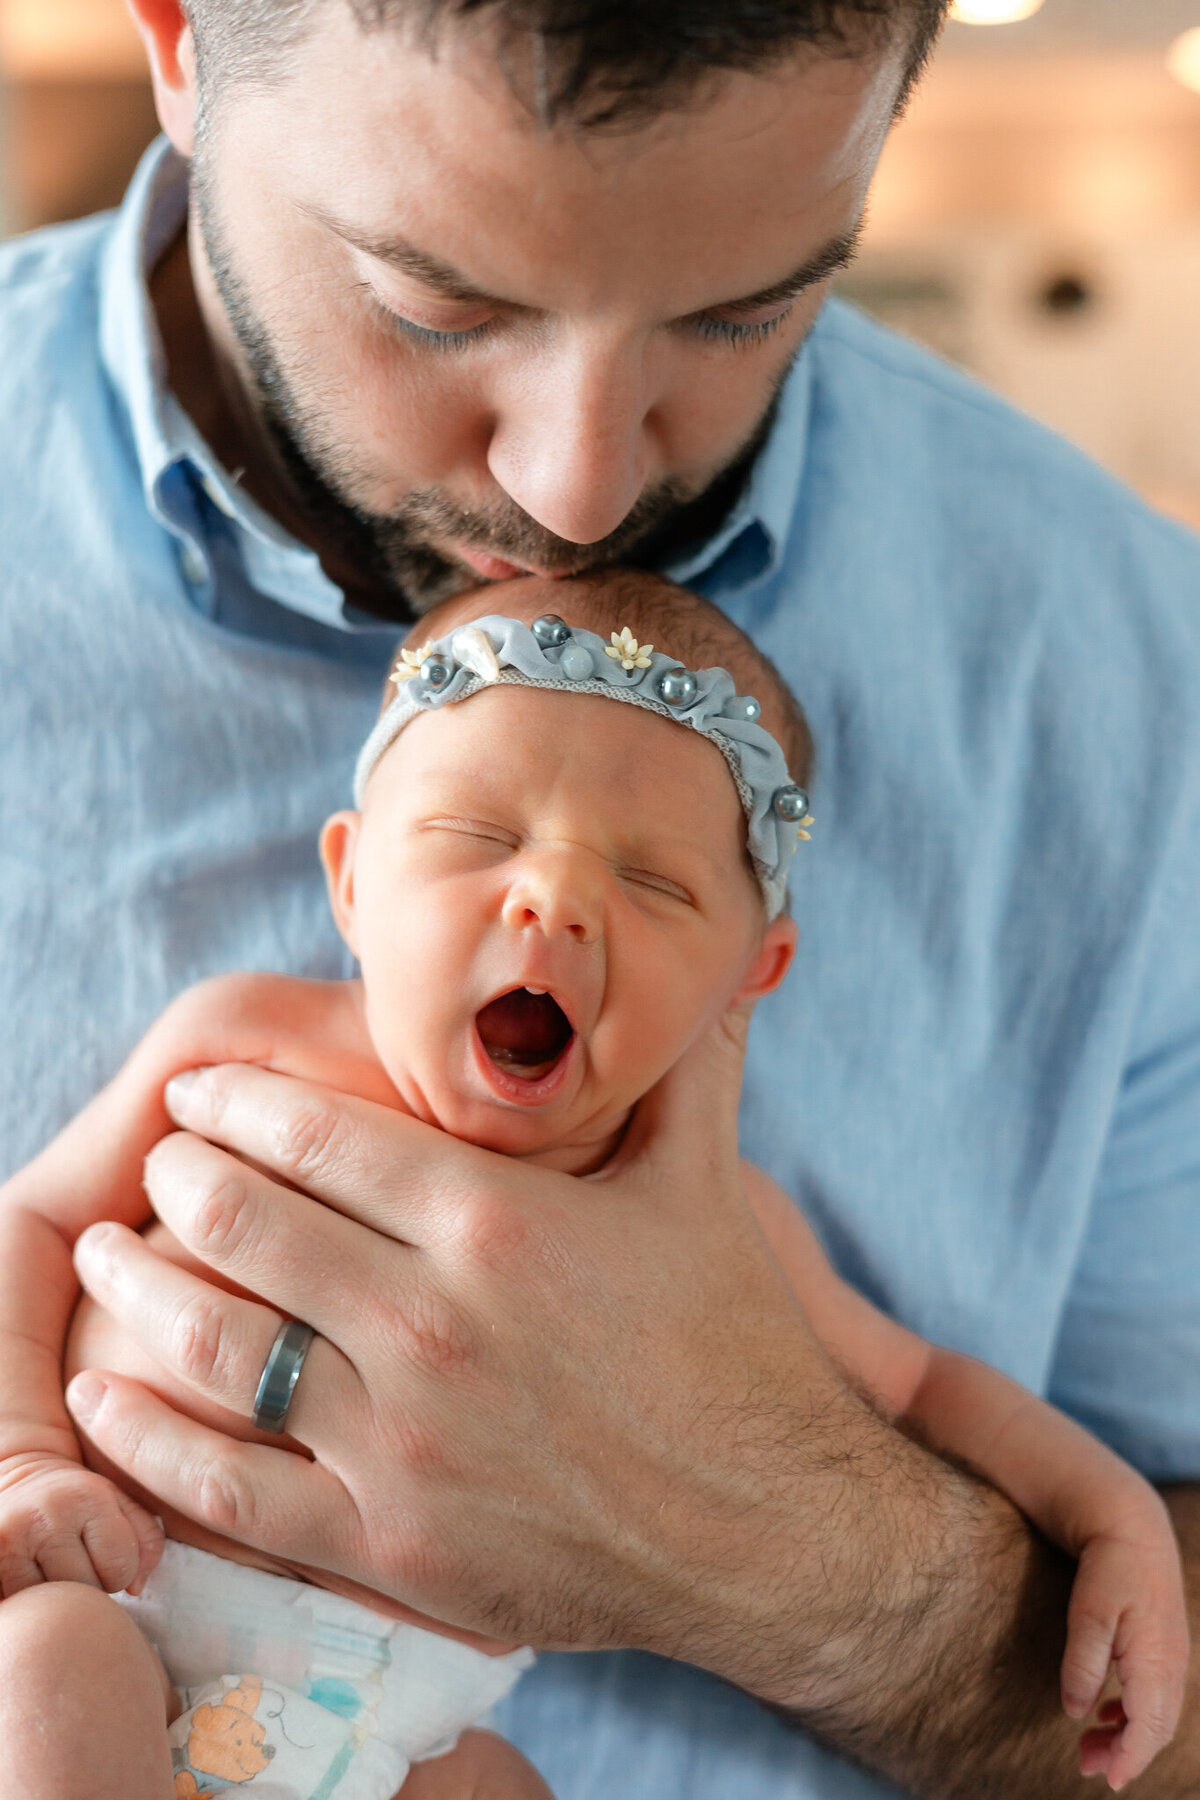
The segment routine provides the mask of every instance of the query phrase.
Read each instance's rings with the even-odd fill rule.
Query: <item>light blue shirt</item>
[[[839,1268],[872,1298],[922,1334],[988,1359],[1075,1414],[1155,1478],[1200,1477],[1200,547],[1079,456],[960,375],[839,304],[828,304],[795,368],[775,430],[735,515],[680,575],[718,600],[772,656],[805,703],[819,748],[815,841],[798,856],[792,891],[802,939],[795,970],[755,1020],[745,1093],[743,1147],[801,1201]],[[330,976],[351,972],[327,911],[314,843],[323,816],[346,801],[354,755],[372,720],[394,630],[349,613],[315,558],[241,495],[168,391],[144,277],[184,217],[182,168],[159,148],[149,153],[122,213],[15,242],[0,251],[0,642],[3,778],[0,788],[1,1163],[21,1163],[98,1087],[175,992],[206,973],[243,967]],[[502,1710],[501,1726],[541,1764],[561,1800],[877,1800],[886,1790],[710,1677],[644,1656],[547,1656]]]

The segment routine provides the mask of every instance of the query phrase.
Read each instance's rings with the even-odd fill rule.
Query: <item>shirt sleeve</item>
[[[1049,1385],[1049,1397],[1117,1450],[1153,1481],[1200,1480],[1200,820],[1192,819],[1170,879],[1164,882],[1147,942],[1141,993],[1127,1061],[1096,1183],[1092,1211],[1064,1313]]]

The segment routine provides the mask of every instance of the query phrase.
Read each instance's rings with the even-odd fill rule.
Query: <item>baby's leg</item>
[[[0,1800],[172,1800],[174,1787],[167,1732],[170,1689],[158,1658],[120,1606],[100,1590],[71,1582],[53,1582],[22,1590],[0,1605]]]
[[[553,1795],[538,1773],[513,1746],[489,1731],[471,1730],[463,1733],[454,1749],[440,1758],[415,1764],[395,1800],[553,1800]]]

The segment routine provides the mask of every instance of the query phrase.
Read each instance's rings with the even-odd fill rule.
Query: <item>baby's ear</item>
[[[749,967],[734,998],[735,1002],[750,999],[756,1000],[775,990],[786,976],[795,952],[798,936],[796,924],[789,916],[783,915],[772,921],[767,927],[760,947]]]
[[[355,926],[354,866],[361,816],[357,811],[345,810],[333,814],[322,828],[319,843],[320,856],[325,872],[331,908],[339,931],[351,951],[357,956],[358,950]]]

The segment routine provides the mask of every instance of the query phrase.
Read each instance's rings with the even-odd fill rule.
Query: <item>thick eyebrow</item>
[[[793,300],[807,289],[849,265],[858,252],[865,222],[861,217],[852,229],[831,239],[798,267],[780,281],[751,295],[711,305],[702,311],[752,311]]]
[[[453,266],[398,237],[379,239],[314,207],[304,207],[310,216],[365,254],[417,280],[445,298],[461,301],[514,304],[480,289]],[[858,250],[864,222],[861,218],[852,229],[831,239],[783,279],[751,295],[714,303],[689,316],[696,318],[715,311],[748,312],[788,302],[812,286],[850,264]]]
[[[418,248],[402,238],[377,239],[315,207],[306,206],[302,209],[318,222],[368,256],[418,280],[444,297],[457,300],[497,302],[499,297],[485,293],[451,265]]]

